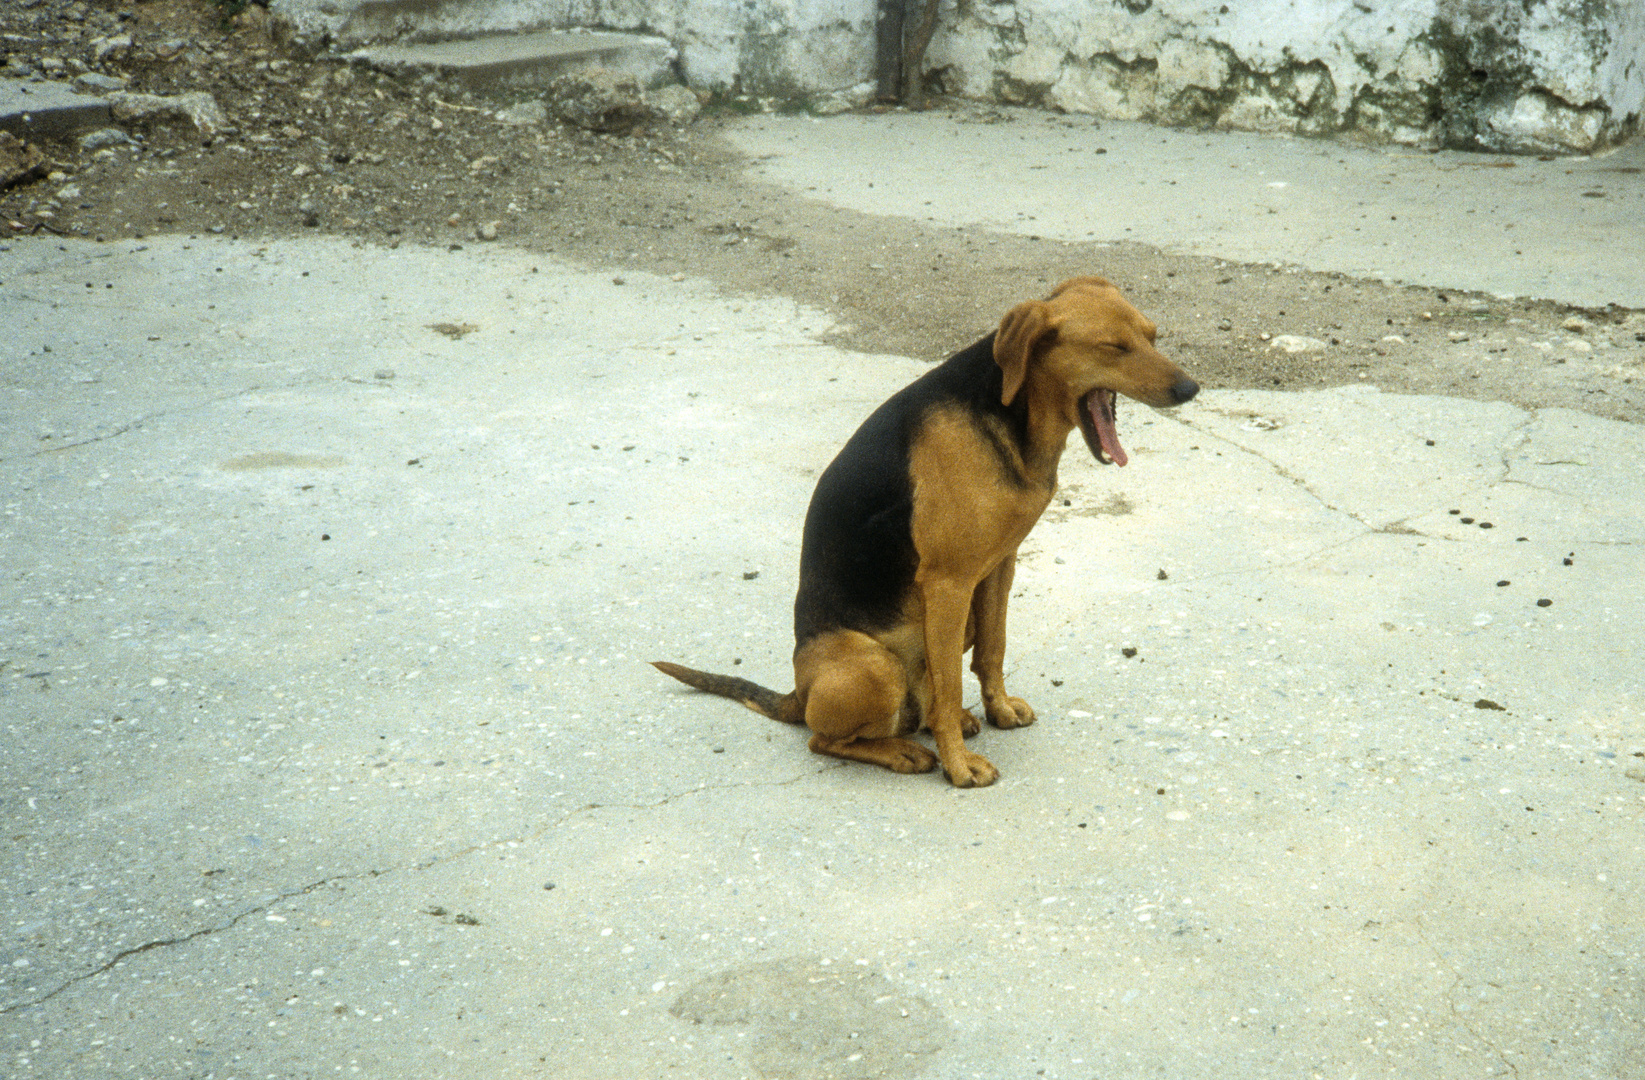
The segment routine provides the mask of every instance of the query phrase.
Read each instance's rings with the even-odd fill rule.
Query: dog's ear
[[[1026,301],[1019,304],[1005,315],[996,334],[993,348],[994,358],[1002,371],[1002,404],[1009,406],[1025,381],[1028,364],[1034,351],[1055,329],[1051,322],[1051,306],[1043,301]]]

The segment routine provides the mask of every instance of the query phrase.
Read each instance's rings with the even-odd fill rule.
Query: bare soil
[[[722,133],[738,116],[713,110],[689,126],[597,135],[563,124],[508,125],[498,120],[503,102],[480,101],[436,81],[409,81],[284,52],[268,35],[266,13],[254,6],[229,21],[207,0],[11,0],[0,6],[0,43],[9,75],[68,79],[85,70],[127,79],[129,89],[158,94],[207,90],[227,116],[227,127],[207,137],[183,121],[131,132],[139,143],[86,150],[74,139],[43,144],[55,165],[52,177],[0,192],[0,215],[16,244],[69,236],[111,241],[168,233],[267,238],[328,234],[384,246],[510,244],[604,271],[644,271],[709,279],[729,293],[783,295],[835,314],[839,345],[937,360],[986,332],[1009,306],[1069,276],[1098,272],[1115,280],[1162,329],[1161,346],[1208,388],[1315,388],[1365,381],[1391,391],[1501,400],[1531,408],[1559,405],[1629,422],[1645,418],[1645,315],[1363,281],[1335,275],[1163,253],[1143,246],[1066,243],[974,229],[953,229],[835,209],[749,178]],[[1271,343],[1279,335],[1304,335],[1328,343],[1323,351],[1289,354]],[[977,112],[976,106],[950,101],[936,107]],[[106,45],[126,33],[131,47]]]

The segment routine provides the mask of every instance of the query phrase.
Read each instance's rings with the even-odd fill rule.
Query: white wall
[[[1238,129],[1363,137],[1407,143],[1525,152],[1588,152],[1636,133],[1645,101],[1645,0],[944,0],[941,22],[926,59],[933,78],[947,93],[1112,117]],[[678,48],[684,78],[696,88],[738,87],[761,95],[797,96],[866,89],[873,72],[876,0],[271,0],[271,8],[305,33],[330,35],[340,47],[396,36],[440,38],[519,28],[579,26],[642,31],[666,37]]]
[[[1522,151],[1586,151],[1634,131],[1645,97],[1645,4],[1635,0],[953,0],[929,58],[945,89],[972,97],[1002,99],[1106,116],[1243,129],[1311,133],[1356,132],[1377,139]]]
[[[703,88],[746,86],[764,93],[791,95],[824,93],[860,85],[873,76],[876,0],[270,0],[270,12],[288,27],[287,36],[315,45],[324,40],[337,52],[391,40],[436,41],[528,29],[577,27],[649,33],[669,39],[679,52],[683,76],[691,85]]]

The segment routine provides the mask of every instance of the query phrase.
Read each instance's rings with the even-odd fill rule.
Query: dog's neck
[[[1059,463],[1070,436],[1078,425],[1061,395],[1048,392],[1050,388],[1039,385],[1040,380],[1030,378],[1021,391],[1024,401],[1026,420],[1025,428],[1026,440],[1021,449],[1024,476],[1033,486],[1042,488],[1048,492],[1055,488]]]

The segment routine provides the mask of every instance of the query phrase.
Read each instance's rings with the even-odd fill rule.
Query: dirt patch
[[[491,242],[515,245],[591,267],[707,278],[731,293],[782,295],[833,313],[842,346],[938,360],[987,331],[1007,308],[1069,276],[1097,272],[1113,278],[1162,328],[1161,346],[1207,387],[1308,389],[1366,381],[1386,390],[1504,400],[1526,407],[1565,406],[1624,421],[1645,417],[1645,315],[1618,309],[1579,311],[1561,305],[1368,282],[1337,275],[1168,254],[1138,245],[1077,244],[971,229],[940,228],[830,208],[743,176],[743,161],[719,135],[737,115],[712,111],[686,129],[662,125],[626,134],[595,134],[552,122],[508,123],[510,101],[484,102],[436,81],[411,81],[284,53],[268,35],[266,14],[255,6],[228,22],[205,0],[165,0],[121,6],[83,0],[21,0],[0,8],[7,74],[69,79],[85,74],[123,80],[129,91],[166,95],[206,91],[223,115],[210,134],[177,113],[126,129],[136,141],[45,142],[52,175],[0,192],[0,213],[17,242],[48,242],[54,235],[126,240],[163,232],[261,237],[334,234],[384,246],[412,243],[452,248]],[[1324,347],[1289,353],[1274,340],[1312,338]]]

